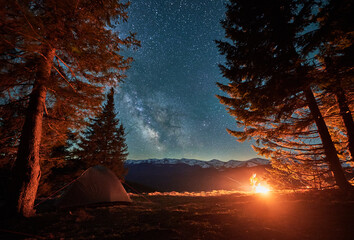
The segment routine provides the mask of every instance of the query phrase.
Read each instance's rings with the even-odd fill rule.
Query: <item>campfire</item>
[[[256,193],[261,193],[265,194],[269,192],[270,191],[269,187],[265,186],[265,184],[263,183],[258,179],[256,174],[253,174],[250,179],[250,183],[252,187],[252,191]]]

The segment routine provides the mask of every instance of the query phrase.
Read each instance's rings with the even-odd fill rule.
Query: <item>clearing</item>
[[[341,200],[337,193],[321,191],[323,192],[293,193],[272,193],[268,195],[242,194],[202,197],[180,196],[147,196],[152,202],[138,196],[133,196],[133,205],[120,205],[91,207],[43,212],[39,212],[36,216],[29,219],[9,219],[1,223],[0,239],[135,239],[206,239],[210,240],[231,239],[275,239],[349,239],[353,239],[354,231],[354,200]]]

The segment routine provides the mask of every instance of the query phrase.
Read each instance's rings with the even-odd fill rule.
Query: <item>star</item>
[[[126,55],[131,55],[134,59],[131,68],[126,72],[127,78],[118,91],[116,98],[120,118],[127,130],[127,142],[131,159],[162,158],[166,157],[181,158],[196,158],[204,160],[209,160],[214,158],[223,160],[236,159],[248,159],[256,156],[249,144],[239,144],[226,132],[226,128],[232,129],[236,128],[235,120],[229,116],[223,106],[214,95],[221,93],[215,82],[225,82],[217,65],[225,61],[218,51],[214,40],[223,39],[225,34],[219,22],[225,17],[225,6],[226,0],[181,1],[169,0],[134,0],[128,10],[129,18],[127,23],[119,30],[133,30],[137,32],[137,37],[141,42],[142,47],[135,51],[128,51]]]

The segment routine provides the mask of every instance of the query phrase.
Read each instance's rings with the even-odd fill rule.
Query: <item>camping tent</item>
[[[67,207],[88,205],[96,203],[119,202],[132,202],[129,196],[122,185],[120,181],[114,173],[106,167],[98,165],[98,166],[91,167],[84,172],[74,183],[70,185],[66,192],[61,196],[58,202],[58,207]]]

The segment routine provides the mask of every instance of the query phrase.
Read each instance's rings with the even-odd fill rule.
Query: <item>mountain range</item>
[[[186,158],[179,159],[175,159],[166,158],[162,159],[157,159],[135,160],[128,160],[124,162],[128,166],[132,165],[147,164],[159,165],[164,164],[170,165],[181,164],[185,164],[191,166],[199,166],[202,168],[214,168],[218,169],[223,168],[249,167],[253,167],[263,165],[267,165],[270,163],[269,160],[264,159],[260,158],[253,158],[249,160],[245,161],[235,160],[230,160],[226,162],[225,162],[215,159],[209,161],[205,161],[194,159],[184,159]]]
[[[261,178],[266,172],[265,168],[270,168],[270,164],[268,160],[260,158],[254,158],[246,161],[232,160],[225,162],[215,159],[209,161],[205,161],[194,159],[172,159],[167,158],[163,159],[129,160],[125,161],[125,166],[128,170],[125,180],[129,182],[145,186],[156,191],[200,191],[223,190],[250,190],[249,178],[255,173]]]

